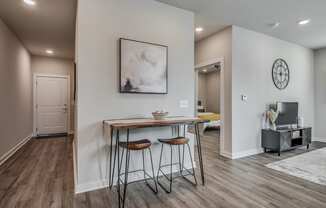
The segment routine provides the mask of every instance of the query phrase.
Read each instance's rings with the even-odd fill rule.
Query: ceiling
[[[204,31],[196,35],[196,41],[200,40],[230,25],[235,25],[263,33],[307,47],[315,49],[319,48],[326,47],[326,0],[158,0],[158,1],[195,12],[195,22],[196,26],[204,27]],[[296,23],[304,19],[310,19],[311,21],[308,25],[300,26]],[[270,25],[280,21],[279,27],[274,28]]]
[[[326,47],[326,0],[219,0],[157,0],[164,3],[195,12],[196,26],[204,27],[204,31],[196,34],[196,41],[200,40],[230,25],[236,25],[259,32],[260,32],[310,48],[316,49]],[[36,6],[28,6],[21,0],[0,0],[0,17],[16,34],[30,52],[35,55],[47,55],[45,51],[50,48],[55,52],[52,56],[56,57],[74,59],[75,33],[75,21],[77,0],[36,0]],[[311,19],[311,23],[304,26],[298,26],[297,22],[303,19]],[[276,22],[280,22],[279,27],[274,28],[270,25]]]
[[[45,51],[49,49],[54,51],[53,57],[67,58],[71,59],[74,58],[75,34],[75,21],[77,0],[35,0],[36,3],[33,7],[26,4],[21,0],[0,0],[0,17],[18,37],[29,51],[34,55],[47,55]]]

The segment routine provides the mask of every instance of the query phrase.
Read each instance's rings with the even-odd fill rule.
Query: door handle
[[[67,107],[61,109],[65,111],[63,112],[66,113],[68,109],[67,108]]]

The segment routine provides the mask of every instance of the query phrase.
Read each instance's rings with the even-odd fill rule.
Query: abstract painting
[[[149,43],[127,39],[121,38],[120,41],[120,93],[141,93],[148,94],[146,93],[157,94],[167,94],[168,89],[167,82],[168,82],[167,71],[168,48],[169,47],[157,44]]]

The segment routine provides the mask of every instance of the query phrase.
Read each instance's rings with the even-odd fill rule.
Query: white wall
[[[227,156],[231,155],[232,151],[232,95],[232,88],[231,84],[232,74],[232,27],[229,27],[207,38],[196,43],[195,50],[195,61],[196,65],[197,65],[219,58],[224,58],[224,71],[222,71],[220,76],[221,84],[220,88],[221,94],[221,98],[223,102],[220,107],[223,114],[221,115],[223,120],[221,135],[224,138],[221,145],[221,154]]]
[[[33,54],[32,58],[31,65],[33,73],[36,74],[58,75],[69,75],[70,77],[70,110],[71,108],[70,115],[70,131],[71,133],[74,129],[74,78],[74,64],[73,60],[67,59],[58,58],[42,56],[34,56]]]
[[[151,0],[104,0],[80,0],[78,5],[77,26],[77,75],[78,79],[77,124],[77,191],[99,188],[101,180],[105,179],[106,158],[105,146],[106,142],[102,134],[102,120],[113,118],[129,117],[135,115],[141,115],[150,116],[151,112],[162,108],[170,112],[170,115],[194,115],[194,18],[192,13]],[[167,95],[132,94],[119,94],[118,89],[118,60],[118,41],[121,37],[162,44],[169,47],[168,63],[169,87]],[[179,108],[179,100],[189,100],[189,108]],[[137,134],[132,133],[132,139],[141,135],[148,135],[153,141],[157,140],[152,133]],[[154,155],[157,159],[159,144],[153,147]],[[157,136],[162,136],[171,130],[166,130],[162,132],[157,132]]]
[[[0,102],[0,163],[6,153],[26,138],[32,135],[32,122],[33,117],[32,110],[32,83],[31,60],[29,52],[24,47],[14,34],[0,19]]]
[[[315,132],[315,137],[319,140],[321,140],[326,141],[326,130],[325,126],[326,122],[326,47],[325,49],[321,49],[314,52],[314,58],[315,80]]]
[[[260,151],[261,147],[261,115],[266,109],[266,105],[279,101],[295,101],[299,102],[299,116],[303,117],[305,121],[305,125],[314,127],[314,80],[313,57],[313,51],[297,45],[255,32],[234,26],[232,34],[232,137],[232,155],[236,157],[248,154],[254,154]],[[285,90],[278,90],[274,85],[272,80],[271,73],[273,62],[278,58],[282,58],[286,60],[290,69],[290,82],[288,86]],[[241,94],[248,95],[248,102],[242,102],[241,100]]]

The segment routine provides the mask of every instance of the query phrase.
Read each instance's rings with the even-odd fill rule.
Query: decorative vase
[[[278,110],[274,111],[273,109],[269,109],[271,110],[267,111],[267,115],[269,122],[271,125],[271,127],[269,127],[273,130],[276,130],[276,125],[275,123],[278,117],[279,113],[279,111]]]

